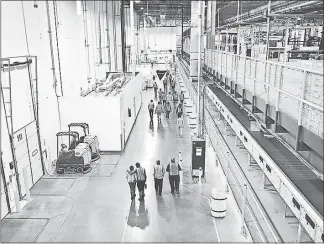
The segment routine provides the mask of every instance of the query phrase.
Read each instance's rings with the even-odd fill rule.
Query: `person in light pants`
[[[182,137],[182,133],[184,126],[184,122],[183,118],[181,114],[178,114],[177,117],[178,117],[177,120],[177,124],[179,136]]]
[[[131,174],[129,173],[135,169],[133,168],[135,167],[131,166],[129,167],[129,171],[126,172],[126,178],[130,188],[131,200],[134,200],[136,196],[135,192],[136,190],[136,185],[137,175],[135,174]]]
[[[155,184],[155,188],[156,194],[160,195],[161,197],[162,192],[163,182],[163,178],[165,173],[165,169],[164,169],[163,165],[160,165],[160,160],[157,160],[156,163],[157,164],[153,166],[153,175]]]

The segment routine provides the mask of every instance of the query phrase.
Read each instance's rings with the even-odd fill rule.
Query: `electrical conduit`
[[[49,4],[48,0],[46,0],[46,4],[48,23],[48,30],[50,43],[51,59],[52,64],[53,80],[54,81],[53,86],[55,91],[57,103],[58,115],[59,119],[59,123],[60,131],[62,131],[62,127],[61,120],[60,110],[58,98],[60,97],[57,93],[57,80],[55,70],[54,54],[52,38],[51,27],[50,15]]]

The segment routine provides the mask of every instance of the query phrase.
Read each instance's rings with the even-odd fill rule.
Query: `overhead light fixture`
[[[139,9],[143,10],[145,8],[142,7]]]
[[[135,0],[135,3],[140,3],[140,0]]]
[[[82,14],[82,5],[81,1],[76,1],[77,11],[77,15],[81,16],[80,15]]]

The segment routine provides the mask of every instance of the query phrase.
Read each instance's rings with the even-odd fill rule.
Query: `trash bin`
[[[221,191],[215,188],[212,189],[211,200],[211,215],[214,217],[224,217],[226,216],[227,204],[227,195],[225,191]]]

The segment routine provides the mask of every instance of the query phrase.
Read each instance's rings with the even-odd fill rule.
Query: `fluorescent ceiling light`
[[[82,13],[82,8],[81,1],[76,1],[77,11],[77,15],[81,15]]]
[[[135,3],[140,3],[140,0],[135,0]]]
[[[142,10],[145,8],[141,7],[141,11]]]

